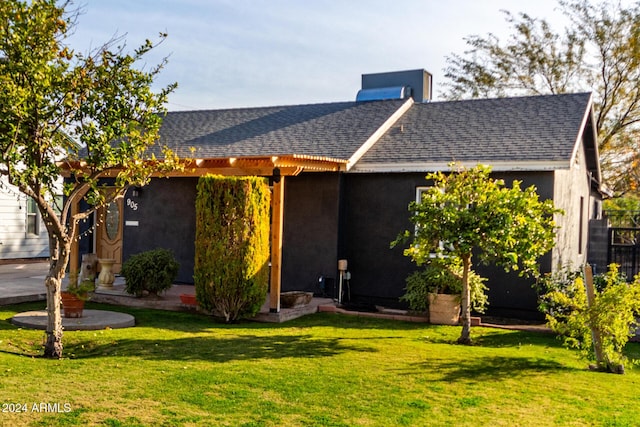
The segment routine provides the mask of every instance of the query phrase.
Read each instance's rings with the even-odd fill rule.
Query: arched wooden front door
[[[112,270],[115,273],[120,273],[122,264],[123,232],[123,199],[120,198],[97,210],[96,215],[96,251],[98,258],[111,258],[116,260]]]

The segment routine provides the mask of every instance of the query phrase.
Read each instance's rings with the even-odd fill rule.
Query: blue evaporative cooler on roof
[[[372,101],[396,99],[404,99],[410,97],[412,92],[410,86],[396,86],[394,87],[372,88],[359,90],[356,97],[356,102]]]

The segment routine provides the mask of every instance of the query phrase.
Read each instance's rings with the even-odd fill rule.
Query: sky
[[[520,12],[546,19],[559,31],[566,21],[555,0],[209,0],[75,0],[74,6],[81,6],[82,12],[69,44],[78,51],[85,53],[117,35],[125,37],[127,49],[133,50],[147,39],[157,40],[160,32],[168,32],[168,38],[149,55],[146,67],[150,67],[168,55],[169,61],[157,80],[157,89],[175,81],[179,87],[169,97],[169,111],[270,106],[344,101],[353,101],[360,87],[362,74],[415,69],[425,69],[433,75],[434,100],[442,99],[446,56],[463,53],[467,47],[463,39],[471,34],[485,35],[492,33],[505,40],[511,32],[501,10]]]

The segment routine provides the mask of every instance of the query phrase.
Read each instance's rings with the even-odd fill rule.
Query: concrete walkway
[[[0,264],[0,305],[9,305],[24,302],[46,300],[46,293],[44,281],[50,265],[46,262],[28,262],[30,263]]]

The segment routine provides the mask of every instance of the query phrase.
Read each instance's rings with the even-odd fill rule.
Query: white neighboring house
[[[48,234],[39,212],[34,202],[15,187],[8,183],[5,177],[0,176],[0,260],[35,258],[44,258],[49,257],[49,245]]]

